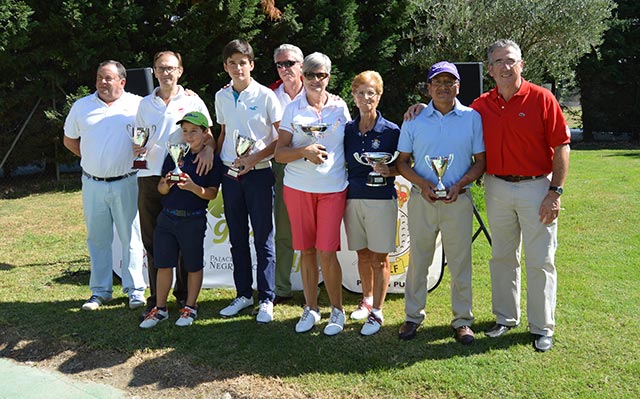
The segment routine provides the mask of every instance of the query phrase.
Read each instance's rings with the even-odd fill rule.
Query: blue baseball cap
[[[460,80],[460,77],[457,68],[454,64],[447,61],[442,61],[432,65],[428,73],[427,81],[431,81],[434,77],[442,73],[449,73],[456,77],[456,79]]]

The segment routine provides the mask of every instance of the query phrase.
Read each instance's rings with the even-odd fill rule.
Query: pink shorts
[[[340,251],[340,228],[346,202],[346,189],[341,192],[327,193],[312,193],[301,191],[285,186],[283,192],[283,196],[291,224],[292,240],[293,249],[300,250],[314,248],[324,251]]]

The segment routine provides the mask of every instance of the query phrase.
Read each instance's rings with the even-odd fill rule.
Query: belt
[[[269,161],[263,161],[258,163],[251,169],[253,170],[257,170],[269,168],[271,167],[271,162]],[[233,166],[232,162],[224,161],[223,160],[223,164],[228,167],[232,167]]]
[[[163,211],[167,214],[180,217],[185,217],[196,216],[205,215],[206,211],[207,210],[181,210],[164,208]]]
[[[82,174],[88,178],[95,181],[110,182],[118,181],[131,176],[135,175],[138,171],[131,172],[127,174],[119,176],[113,177],[97,177],[92,175],[88,173],[83,170]]]
[[[508,175],[494,175],[495,177],[505,181],[515,183],[523,181],[532,180],[534,180],[545,176],[546,175],[530,176]]]

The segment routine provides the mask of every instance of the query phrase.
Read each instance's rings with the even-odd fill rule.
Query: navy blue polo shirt
[[[348,186],[347,199],[390,199],[398,197],[394,185],[395,177],[386,177],[387,185],[382,187],[370,187],[366,185],[368,174],[373,171],[372,167],[358,163],[353,155],[356,151],[360,154],[364,152],[386,152],[392,154],[396,151],[400,132],[399,127],[394,123],[387,120],[377,110],[377,120],[372,130],[364,134],[360,133],[358,128],[360,116],[346,124],[344,138],[344,150],[347,163],[349,184]]]
[[[180,189],[177,185],[173,185],[168,193],[162,197],[161,202],[164,208],[171,209],[193,211],[207,209],[209,200],[203,199],[189,191]],[[214,157],[214,164],[213,169],[206,174],[201,176],[196,173],[197,163],[192,163],[196,155],[189,151],[185,156],[180,167],[182,171],[188,174],[195,183],[202,187],[220,187],[222,176],[223,165],[220,159],[216,154]],[[166,176],[167,173],[175,168],[175,163],[171,157],[167,154],[162,169],[162,176]]]

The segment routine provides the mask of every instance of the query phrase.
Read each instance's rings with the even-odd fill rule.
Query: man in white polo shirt
[[[163,208],[160,201],[163,196],[159,193],[158,188],[163,163],[167,154],[166,143],[170,136],[176,133],[181,136],[181,129],[176,124],[187,112],[198,111],[206,115],[210,127],[212,123],[210,114],[202,99],[190,91],[186,91],[178,82],[183,72],[182,56],[178,53],[173,51],[160,51],[154,55],[153,69],[159,85],[153,92],[142,99],[136,117],[136,127],[148,128],[151,133],[144,148],[134,145],[135,154],[146,153],[147,169],[139,169],[138,174],[138,206],[143,243],[146,251],[150,293],[144,315],[156,306],[156,284],[157,270],[155,266],[153,241],[157,218]],[[187,273],[179,262],[176,269],[176,275],[173,293],[181,309],[185,306],[187,297]],[[210,145],[198,153],[196,159],[198,163],[196,170],[199,175],[206,174],[213,166],[213,154],[215,143],[212,135],[208,133]]]
[[[101,63],[97,68],[96,92],[75,102],[66,119],[64,129],[64,145],[72,152],[81,158],[83,207],[88,236],[87,241],[91,264],[90,287],[92,295],[82,306],[82,310],[94,310],[112,299],[112,242],[114,224],[122,246],[122,280],[123,292],[128,293],[130,309],[145,305],[144,291],[146,287],[143,276],[143,250],[137,208],[137,183],[135,172],[131,169],[134,159],[128,127],[133,125],[141,97],[124,91],[126,80],[126,71],[123,65],[116,61],[110,60]]]

